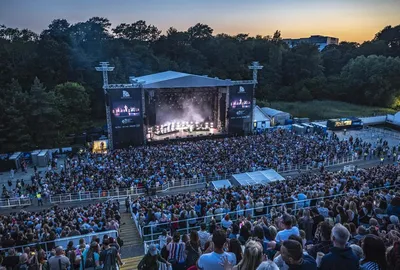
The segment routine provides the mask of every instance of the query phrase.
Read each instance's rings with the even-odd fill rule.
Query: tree
[[[400,58],[387,57],[372,55],[367,57],[363,56],[360,56],[355,59],[350,60],[348,64],[342,69],[341,76],[342,81],[348,96],[349,100],[355,103],[361,103],[369,105],[382,106],[397,108],[399,107],[400,86],[400,82],[398,74],[400,74]]]
[[[318,50],[317,46],[307,43],[301,43],[283,54],[283,80],[288,86],[293,85],[298,82],[305,79],[312,78],[318,76],[322,76],[323,72],[323,68],[322,64],[321,55]]]
[[[89,126],[89,117],[91,112],[89,95],[86,90],[83,86],[77,83],[69,82],[65,82],[67,83],[60,84],[55,87],[54,91],[57,98],[57,106],[62,114],[61,125],[62,130],[67,134],[70,133],[80,132],[84,128]]]
[[[159,39],[161,32],[158,28],[153,25],[147,25],[145,21],[140,20],[134,23],[128,24],[122,23],[112,30],[115,35],[119,38],[126,39],[131,41],[135,41],[147,42],[152,43]]]
[[[46,91],[43,85],[36,76],[29,94],[29,112],[28,121],[29,133],[36,147],[42,148],[43,147],[53,147],[57,144],[60,134],[58,129],[60,126],[61,115],[57,105],[56,96],[53,91]]]
[[[25,116],[29,113],[25,110],[27,103],[26,93],[24,93],[17,80],[12,80],[11,84],[7,87],[3,89],[0,89],[0,151],[1,153],[25,150],[29,150],[31,147],[31,138],[28,131],[27,120]]]
[[[297,99],[304,102],[307,101],[309,101],[313,99],[313,97],[308,89],[304,86],[297,94]]]
[[[390,26],[385,27],[382,31],[378,32],[375,36],[374,41],[383,41],[390,49],[392,56],[400,56],[400,25],[398,25],[394,27]]]
[[[212,38],[213,29],[207,25],[205,24],[198,23],[194,26],[189,28],[187,32],[188,32],[189,37],[189,41],[194,42],[192,41],[201,40],[206,40]]]

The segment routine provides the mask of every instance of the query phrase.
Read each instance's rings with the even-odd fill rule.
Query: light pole
[[[256,85],[258,82],[258,70],[260,70],[264,67],[260,65],[258,61],[254,61],[253,60],[252,65],[248,66],[249,69],[253,71],[253,97],[252,104],[251,109],[252,107],[251,116],[251,126],[250,131],[253,131],[254,114],[254,110],[256,101],[255,94],[255,89]]]
[[[99,67],[95,67],[96,71],[101,71],[103,76],[103,87],[105,99],[106,117],[107,124],[108,138],[108,149],[112,150],[113,148],[113,140],[112,127],[110,109],[110,105],[107,99],[108,97],[107,93],[108,91],[109,86],[108,81],[108,74],[109,70],[110,72],[114,70],[114,67],[110,67],[108,62],[100,62],[100,66]]]

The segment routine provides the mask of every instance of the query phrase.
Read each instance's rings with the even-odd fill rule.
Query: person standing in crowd
[[[103,270],[116,270],[118,269],[117,260],[121,261],[120,255],[119,254],[115,248],[111,248],[109,244],[109,240],[108,238],[103,240],[103,251],[101,251],[99,260]]]
[[[209,241],[210,239],[210,234],[206,229],[206,225],[205,223],[201,223],[200,227],[200,231],[198,232],[201,248],[204,252],[205,243]]]
[[[139,263],[138,266],[138,270],[158,270],[159,268],[159,263],[163,263],[167,265],[168,266],[170,266],[170,263],[160,256],[156,247],[153,243],[149,247],[148,251],[146,254]]]
[[[99,252],[99,247],[98,243],[94,241],[95,242],[92,242],[89,249],[85,249],[82,255],[81,260],[80,270],[91,269],[95,269],[100,266],[100,262],[99,261],[100,257]]]
[[[283,242],[283,241],[288,239],[290,235],[294,234],[300,236],[300,234],[299,229],[295,226],[293,226],[293,221],[292,216],[286,213],[285,212],[282,216],[282,218],[281,222],[283,226],[283,230],[278,232],[276,236],[275,241],[278,243]]]
[[[382,239],[375,235],[370,234],[365,236],[362,242],[362,246],[364,257],[361,261],[361,270],[376,270],[374,269],[382,270],[387,270],[386,254],[386,250],[385,245]]]
[[[70,264],[70,260],[64,255],[64,251],[63,247],[59,246],[57,248],[56,246],[55,252],[56,254],[48,260],[48,264],[50,268],[50,270],[66,270],[69,268]]]
[[[180,241],[180,236],[179,232],[175,232],[173,236],[173,240],[169,245],[168,243],[167,249],[169,253],[168,260],[169,263],[171,263],[173,270],[181,270],[185,269],[186,253],[185,254],[186,247],[185,243]]]
[[[262,263],[263,259],[263,248],[261,244],[257,241],[251,240],[246,243],[243,258],[236,266],[233,266],[229,260],[225,257],[222,258],[222,263],[224,267],[224,270],[246,270],[244,269],[256,270],[258,266]]]
[[[186,268],[190,267],[195,266],[197,261],[201,255],[201,251],[199,237],[198,233],[196,230],[192,230],[190,234],[190,239],[186,244]]]
[[[227,240],[226,233],[222,230],[218,230],[213,231],[212,241],[209,247],[205,252],[205,254],[201,255],[197,263],[197,267],[202,270],[224,270],[224,266],[220,264],[225,256],[230,265],[236,265],[236,258],[234,254],[230,253],[224,251],[224,246]]]
[[[310,256],[303,254],[303,248],[298,240],[293,240],[289,239],[282,242],[280,250],[283,261],[287,264],[289,270],[317,270],[317,265],[315,260]]]
[[[319,269],[322,270],[334,270],[338,269],[343,270],[350,270],[359,269],[359,261],[357,257],[353,252],[351,248],[346,245],[350,237],[350,233],[344,226],[340,224],[336,224],[333,228],[331,238],[333,245],[329,253],[322,257],[321,262]]]
[[[36,196],[38,202],[38,206],[43,206],[42,196],[40,192],[38,192]]]

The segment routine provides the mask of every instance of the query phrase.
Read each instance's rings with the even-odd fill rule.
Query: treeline
[[[173,70],[235,80],[252,79],[247,67],[254,60],[258,61],[265,67],[259,74],[259,85],[257,89],[257,98],[272,101],[277,100],[292,101],[296,100],[329,99],[368,105],[396,108],[400,107],[400,26],[384,28],[370,41],[361,44],[345,42],[327,47],[321,52],[312,44],[301,44],[291,49],[283,42],[279,30],[271,36],[250,37],[246,34],[231,36],[224,34],[213,35],[213,29],[207,25],[197,24],[186,31],[179,31],[171,26],[164,35],[156,26],[140,21],[129,24],[121,24],[113,28],[107,19],[96,17],[73,25],[62,19],[54,20],[40,35],[28,30],[0,27],[0,152],[55,146],[63,143],[67,134],[80,132],[90,126],[91,122],[104,118],[104,105],[101,75],[93,69],[101,61],[108,61],[116,68],[110,75],[110,83],[128,82],[128,76],[139,76],[167,70]]]

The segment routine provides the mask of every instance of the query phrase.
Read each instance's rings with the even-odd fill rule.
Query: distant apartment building
[[[327,45],[333,44],[338,45],[339,41],[339,39],[334,37],[323,36],[317,35],[313,35],[308,38],[288,39],[283,39],[283,41],[287,43],[289,46],[291,48],[301,43],[311,43],[317,45],[320,51],[324,49]]]

